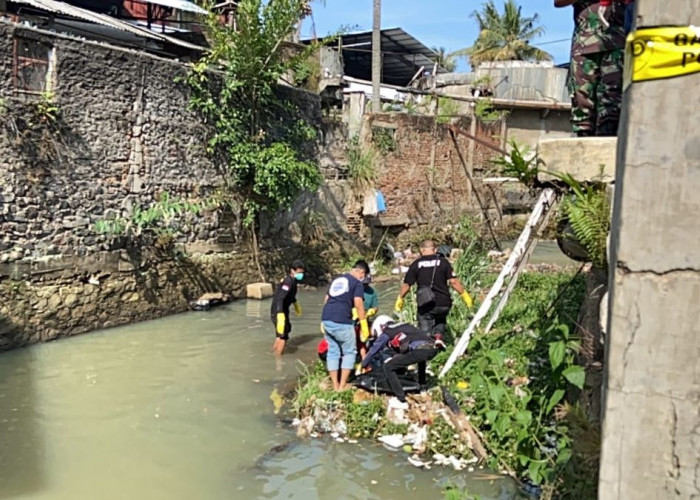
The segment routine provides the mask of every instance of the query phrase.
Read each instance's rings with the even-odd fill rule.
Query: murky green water
[[[190,313],[77,337],[0,354],[0,499],[103,500],[130,499],[369,499],[442,498],[439,486],[450,480],[468,484],[470,492],[481,494],[483,499],[512,499],[512,482],[478,471],[471,473],[442,470],[420,471],[407,464],[405,455],[389,452],[373,443],[341,444],[323,440],[297,441],[293,431],[277,422],[269,396],[272,389],[289,383],[298,375],[298,359],[314,359],[322,295],[318,292],[300,292],[306,315],[294,321],[292,345],[280,366],[269,353],[273,338],[269,315],[269,301],[242,301],[204,313]],[[389,308],[396,290],[382,296],[380,305]]]
[[[582,264],[571,259],[561,252],[556,241],[550,240],[543,240],[538,242],[532,254],[529,262],[532,264],[552,264],[562,266],[579,266]],[[512,249],[516,244],[516,240],[510,240],[502,242],[503,248],[508,248]]]

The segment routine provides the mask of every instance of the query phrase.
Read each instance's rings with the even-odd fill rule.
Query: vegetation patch
[[[409,405],[404,423],[396,419],[387,405],[388,397],[358,391],[332,392],[324,367],[318,362],[301,379],[294,403],[301,436],[331,433],[337,438],[378,438],[394,434],[401,434],[407,458],[413,465],[424,467],[442,463],[461,468],[477,462],[475,451],[481,443],[487,452],[481,464],[510,474],[528,488],[546,498],[563,495],[571,485],[572,463],[582,463],[573,438],[580,439],[587,424],[580,411],[564,402],[573,398],[584,383],[584,369],[575,363],[579,343],[572,333],[585,290],[583,278],[570,272],[524,273],[494,330],[488,334],[478,334],[473,337],[466,354],[442,380],[431,380],[433,388],[426,393],[408,397]],[[455,268],[461,279],[479,296],[479,283],[483,292],[495,276],[487,274],[487,259],[475,246],[457,260]],[[450,332],[457,336],[464,330],[471,315],[460,301],[456,301],[448,321]],[[443,386],[456,400],[468,423],[455,419],[445,403],[439,386]],[[449,350],[438,355],[431,364],[430,371],[437,374],[450,354]],[[479,443],[470,438],[465,425],[474,429]],[[414,306],[409,295],[406,310],[410,313]],[[416,442],[416,437],[423,429],[425,440]]]

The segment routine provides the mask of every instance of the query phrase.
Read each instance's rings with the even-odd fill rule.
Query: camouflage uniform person
[[[616,136],[619,120],[622,89],[623,55],[625,42],[624,25],[624,9],[623,0],[555,0],[555,6],[559,7],[573,4],[575,26],[572,40],[570,89],[572,97],[572,120],[574,133],[578,136]]]

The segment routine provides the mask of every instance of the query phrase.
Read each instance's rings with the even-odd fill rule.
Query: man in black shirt
[[[420,246],[421,257],[415,260],[410,266],[400,290],[395,306],[395,311],[399,312],[403,309],[405,296],[413,285],[417,284],[418,289],[416,294],[418,307],[418,322],[420,329],[440,339],[444,337],[446,326],[446,320],[452,305],[452,300],[449,289],[450,286],[457,292],[468,307],[472,308],[472,299],[468,292],[464,290],[451,265],[447,259],[437,254],[436,244],[431,240],[424,240]]]
[[[366,368],[378,358],[380,358],[378,363],[393,393],[401,403],[406,403],[405,392],[396,372],[413,364],[418,364],[418,380],[421,387],[426,386],[426,363],[437,355],[439,349],[444,348],[442,341],[434,339],[423,331],[407,323],[400,323],[392,321],[390,317],[383,315],[377,318],[371,328],[375,339],[369,352],[362,362],[362,367]],[[381,361],[380,351],[388,347],[393,355],[385,361]]]
[[[300,261],[294,261],[289,268],[289,272],[277,286],[274,293],[271,308],[271,319],[275,329],[276,337],[273,346],[273,352],[279,357],[283,352],[291,330],[291,324],[289,319],[290,311],[290,306],[294,306],[295,313],[299,317],[302,313],[302,307],[296,302],[297,282],[302,280],[304,276],[304,264]]]

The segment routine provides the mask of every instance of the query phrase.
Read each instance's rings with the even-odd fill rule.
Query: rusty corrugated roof
[[[196,51],[203,51],[205,48],[164,34],[156,33],[152,31],[109,16],[86,9],[78,7],[56,0],[9,0],[10,3],[26,5],[44,11],[60,14],[127,32],[137,36],[154,39],[156,40]]]

